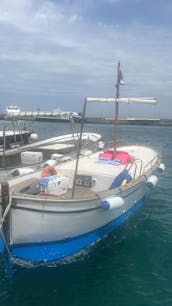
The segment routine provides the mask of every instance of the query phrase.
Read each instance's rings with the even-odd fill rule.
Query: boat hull
[[[148,197],[152,189],[158,181],[158,169],[160,169],[161,162],[159,154],[154,150],[146,147],[134,146],[120,148],[119,152],[126,152],[135,155],[135,160],[128,164],[128,171],[125,164],[115,164],[99,160],[100,150],[90,155],[85,155],[80,158],[78,168],[78,174],[73,190],[74,175],[73,170],[76,163],[73,159],[58,165],[58,170],[61,174],[60,176],[47,178],[47,182],[44,182],[47,189],[43,189],[44,186],[39,172],[32,173],[25,177],[21,177],[14,179],[10,182],[10,187],[13,191],[12,196],[12,200],[8,216],[8,232],[6,236],[6,245],[13,259],[17,260],[25,264],[32,263],[33,265],[48,264],[70,259],[83,252],[125,221],[128,216],[136,211],[144,202]]]
[[[90,246],[91,246],[97,242],[107,234],[119,226],[132,214],[139,208],[141,207],[148,195],[144,195],[141,199],[132,206],[129,210],[125,212],[114,220],[98,229],[78,237],[69,240],[59,241],[47,243],[31,244],[25,245],[13,245],[11,248],[11,253],[15,258],[20,260],[23,265],[24,261],[26,263],[38,264],[47,263],[47,262],[52,263],[71,259],[71,257],[79,255],[84,251]]]
[[[11,233],[10,250],[14,257],[25,262],[29,262],[36,264],[66,260],[86,249],[125,221],[128,216],[136,211],[144,202],[150,193],[150,189],[145,182],[141,182],[129,189],[116,193],[110,196],[124,199],[124,204],[116,208],[108,209],[104,209],[102,204],[106,197],[99,199],[87,201],[84,207],[84,202],[57,203],[50,202],[46,204],[42,201],[38,202],[34,208],[32,203],[27,203],[27,200],[16,199],[11,211],[10,222]]]

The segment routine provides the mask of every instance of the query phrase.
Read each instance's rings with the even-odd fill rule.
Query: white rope
[[[7,251],[11,258],[12,257],[14,256],[11,253],[7,242],[2,229],[3,224],[8,213],[12,204],[12,194],[9,194],[9,203],[6,208],[3,214],[3,215],[0,220],[0,234],[4,243],[5,247]]]
[[[20,262],[16,259],[18,258],[15,258],[11,252],[8,244],[3,232],[2,227],[6,217],[9,212],[10,208],[12,204],[12,193],[10,193],[9,196],[9,203],[6,208],[3,215],[0,220],[0,234],[4,243],[5,248],[10,257],[13,262],[13,263],[17,263]]]
[[[0,230],[2,228],[3,224],[8,213],[12,204],[12,196],[10,193],[9,198],[9,203],[6,208],[3,214],[3,215],[0,220]]]

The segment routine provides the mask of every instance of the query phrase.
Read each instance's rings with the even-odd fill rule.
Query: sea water
[[[119,126],[119,144],[142,144],[152,146],[160,147],[162,155],[162,161],[166,166],[165,172],[149,198],[142,207],[123,224],[95,246],[88,252],[71,262],[51,267],[32,269],[14,267],[12,283],[7,280],[6,271],[3,270],[5,257],[1,256],[0,285],[0,306],[17,306],[21,305],[26,306],[46,305],[53,306],[57,305],[62,306],[150,306],[158,305],[167,306],[172,306],[172,127],[146,126]],[[41,139],[71,132],[71,128],[69,124],[59,123],[35,123],[35,127]],[[84,130],[100,133],[103,135],[105,142],[113,140],[114,129],[113,125],[87,124]]]

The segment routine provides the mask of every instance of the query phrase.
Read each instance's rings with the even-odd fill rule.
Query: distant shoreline
[[[150,125],[167,126],[172,126],[172,119],[157,119],[139,118],[129,118],[125,119],[119,119],[118,122],[121,125]],[[87,117],[85,120],[86,123],[99,123],[108,124],[112,124],[114,123],[114,119],[112,118],[105,118],[91,117]]]
[[[156,119],[150,118],[152,119],[146,118],[128,118],[124,119],[118,119],[119,125],[149,125],[168,126],[172,126],[172,119]],[[114,123],[114,119],[113,118],[105,117],[86,117],[85,119],[85,123],[100,124],[112,124]],[[57,119],[52,117],[45,118],[44,116],[44,122],[59,122],[61,121]],[[21,117],[21,118],[18,116],[17,120],[24,120],[37,121],[37,119],[31,118],[29,116],[27,117]],[[5,114],[0,114],[0,120],[7,120]]]

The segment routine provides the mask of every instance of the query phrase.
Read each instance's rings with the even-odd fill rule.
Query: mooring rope
[[[3,224],[8,213],[12,204],[12,196],[10,193],[9,198],[9,203],[5,209],[5,210],[2,217],[1,216],[0,223],[0,229],[2,229]]]
[[[9,203],[4,211],[3,215],[0,220],[0,233],[6,249],[10,257],[14,257],[13,256],[11,253],[7,242],[2,229],[3,224],[8,213],[12,204],[12,194],[9,194]]]

